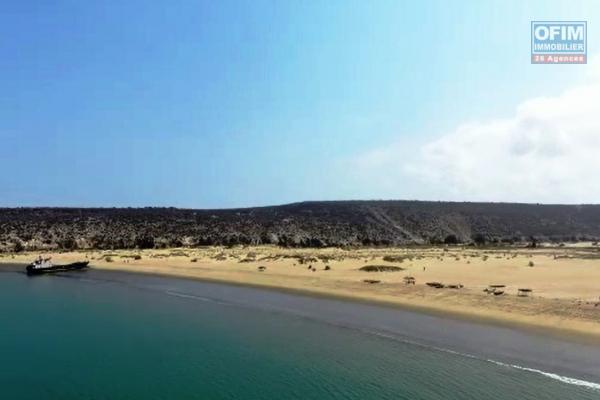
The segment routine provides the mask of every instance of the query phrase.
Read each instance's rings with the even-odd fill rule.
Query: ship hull
[[[76,270],[80,270],[86,268],[90,262],[86,261],[84,262],[77,262],[69,264],[61,265],[53,265],[49,267],[41,268],[35,268],[33,264],[28,265],[26,268],[26,273],[29,275],[38,275],[50,273],[69,271]]]

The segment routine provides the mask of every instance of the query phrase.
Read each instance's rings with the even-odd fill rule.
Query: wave
[[[506,363],[491,359],[483,358],[470,354],[456,351],[440,347],[425,344],[412,340],[404,338],[401,338],[392,334],[388,334],[380,332],[368,330],[361,330],[364,332],[373,335],[429,349],[441,352],[452,354],[459,356],[490,363],[500,366],[538,374],[565,383],[599,391],[600,391],[600,383],[593,382],[565,376],[554,373],[519,365]]]
[[[497,365],[508,367],[520,370],[536,373],[547,377],[553,379],[566,383],[578,386],[586,387],[592,389],[600,391],[600,384],[593,382],[578,379],[560,375],[532,368],[511,364],[509,364],[489,359],[484,360]]]
[[[173,291],[168,290],[163,293],[165,293],[171,296],[183,298],[196,300],[204,302],[214,303],[224,305],[233,305],[232,303],[221,301],[211,298],[193,295],[190,294]]]
[[[364,333],[405,343],[437,351],[486,362],[500,366],[538,374],[564,383],[587,388],[600,392],[600,383],[593,382],[561,375],[554,373],[515,364],[506,363],[496,360],[479,357],[471,354],[459,352],[453,350],[426,344],[390,333],[366,329],[359,327],[325,321],[311,316],[289,310],[275,308],[270,310],[262,309],[265,311],[273,311],[288,314],[292,314],[299,317],[317,321],[344,328],[356,330]],[[175,291],[168,290],[163,292],[171,296],[213,303],[229,306],[242,307],[249,307],[246,305],[217,300],[217,299],[199,296]]]

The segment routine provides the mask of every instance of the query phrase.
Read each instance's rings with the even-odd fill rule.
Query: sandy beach
[[[521,327],[548,335],[567,335],[594,342],[600,342],[600,248],[589,243],[575,246],[544,246],[533,249],[519,248],[436,247],[340,249],[290,249],[266,246],[225,248],[217,247],[153,250],[85,251],[41,254],[57,263],[87,259],[94,269],[136,272],[248,285],[399,306],[441,315],[480,320],[490,323]],[[1,255],[0,263],[29,263],[39,253],[21,253],[14,255]],[[405,277],[414,277],[414,284],[406,284]],[[441,283],[442,288],[432,287],[426,283]],[[529,289],[519,294],[519,289]]]

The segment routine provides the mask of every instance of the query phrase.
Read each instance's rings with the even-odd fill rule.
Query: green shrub
[[[396,266],[380,265],[367,265],[360,268],[361,271],[370,272],[395,272],[405,270],[405,268],[400,267]]]

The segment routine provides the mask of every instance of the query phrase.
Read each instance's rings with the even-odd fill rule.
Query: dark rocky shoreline
[[[470,203],[403,201],[326,201],[294,203],[286,205],[237,209],[202,210],[165,208],[0,208],[0,251],[98,249],[154,248],[213,245],[252,245],[269,244],[292,247],[361,246],[388,246],[414,244],[497,244],[532,243],[538,241],[568,242],[577,241],[596,241],[600,236],[600,205],[552,205],[497,203]]]

